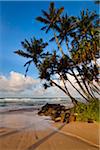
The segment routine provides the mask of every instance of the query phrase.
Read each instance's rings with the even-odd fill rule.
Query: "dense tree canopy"
[[[40,29],[43,30],[47,35],[50,30],[51,30],[53,36],[52,37],[49,41],[44,42],[42,38],[38,39],[34,38],[29,41],[25,39],[22,43],[24,50],[18,50],[14,52],[30,60],[23,66],[26,66],[26,74],[32,61],[35,64],[39,71],[39,78],[45,80],[44,87],[45,89],[52,86],[56,86],[60,89],[69,97],[75,105],[77,101],[75,97],[71,95],[71,93],[68,88],[69,83],[78,93],[84,100],[88,101],[91,99],[95,99],[97,95],[99,92],[98,83],[99,85],[99,67],[97,61],[99,57],[99,40],[98,35],[99,37],[98,24],[99,20],[97,15],[96,12],[90,12],[89,10],[81,12],[79,17],[75,16],[67,16],[69,15],[63,13],[64,11],[64,7],[62,7],[58,9],[56,9],[53,2],[51,2],[50,5],[49,10],[47,11],[42,10],[42,16],[37,17],[36,20],[44,24],[44,26]],[[46,50],[48,46],[52,42],[56,42],[57,47],[59,47],[54,51],[52,47],[50,52]],[[69,75],[73,77],[77,85],[77,86],[73,83],[69,77]],[[64,49],[62,49],[62,45],[65,45]],[[64,84],[59,84],[61,82]],[[53,78],[56,76],[56,79]]]

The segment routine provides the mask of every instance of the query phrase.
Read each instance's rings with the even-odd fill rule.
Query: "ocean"
[[[57,104],[61,104],[67,106],[65,107],[70,107],[72,105],[70,101],[66,100],[68,99],[64,97],[57,98],[59,97],[47,97],[49,98],[43,97],[42,98],[40,97],[29,98],[23,97],[24,98],[20,97],[22,98],[16,97],[17,98],[13,97],[14,98],[9,97],[3,98],[4,97],[0,98],[0,113],[3,113],[8,111],[12,111],[24,109],[27,110],[31,109],[36,110],[40,109],[41,107],[47,103]]]

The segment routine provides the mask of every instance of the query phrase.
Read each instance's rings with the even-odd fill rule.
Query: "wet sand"
[[[87,140],[92,142],[94,144],[99,145],[99,123],[91,123],[93,124],[77,122],[72,122],[68,124],[55,123],[51,121],[49,117],[43,117],[36,115],[36,113],[32,111],[28,112],[22,111],[24,112],[14,112],[0,115],[0,150],[35,150],[33,149],[40,150],[89,150],[99,150],[99,148],[85,142],[80,139],[68,135],[65,133],[70,133],[74,135],[79,136]]]

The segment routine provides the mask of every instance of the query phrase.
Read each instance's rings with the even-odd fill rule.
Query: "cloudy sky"
[[[56,88],[51,88],[45,91],[42,86],[41,82],[38,78],[38,72],[34,65],[35,64],[31,65],[30,70],[27,77],[25,79],[24,75],[25,71],[24,65],[26,61],[26,59],[18,56],[13,53],[14,51],[18,49],[22,49],[21,44],[21,40],[22,42],[25,38],[29,39],[35,35],[38,38],[43,37],[45,42],[46,39],[50,39],[51,35],[46,35],[42,32],[40,31],[41,25],[37,22],[35,20],[36,17],[41,15],[41,9],[47,10],[48,6],[49,6],[49,2],[44,1],[38,2],[33,1],[29,2],[22,2],[18,1],[14,2],[14,1],[10,2],[5,1],[7,2],[0,1],[0,97],[7,96],[64,96],[64,95],[61,91]],[[58,7],[64,6],[65,10],[68,14],[69,15],[74,15],[78,16],[81,10],[85,9],[94,10],[98,11],[98,6],[93,3],[95,2],[91,1],[80,1],[82,2],[76,1],[67,2],[69,1],[60,2],[59,0],[59,2],[55,2],[57,8]],[[50,49],[54,45],[51,45]],[[75,94],[73,90],[72,93],[74,93]]]

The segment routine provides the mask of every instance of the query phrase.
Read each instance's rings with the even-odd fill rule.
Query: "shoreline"
[[[39,107],[34,107],[32,106],[30,107],[19,108],[9,109],[1,110],[0,113],[0,115],[10,113],[8,114],[13,113],[26,112],[32,112],[40,110],[39,109]]]

